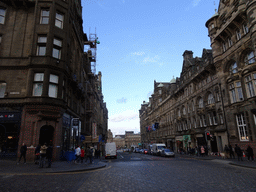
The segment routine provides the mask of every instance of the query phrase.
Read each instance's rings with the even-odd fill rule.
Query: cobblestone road
[[[116,191],[121,192],[131,192],[182,191],[252,191],[256,191],[256,170],[247,168],[237,167],[215,161],[198,160],[187,158],[178,157],[172,158],[167,158],[147,156],[140,154],[135,154],[128,155],[126,154],[116,160],[112,159],[106,168],[94,171],[78,173],[58,174],[30,175],[19,176],[11,175],[0,176],[0,191],[80,191],[78,192],[87,191],[98,192],[102,191],[107,192],[112,192]]]

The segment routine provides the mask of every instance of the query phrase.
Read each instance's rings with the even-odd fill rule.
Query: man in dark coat
[[[18,164],[19,164],[22,157],[24,158],[24,164],[26,164],[26,157],[27,147],[25,143],[23,143],[20,149],[20,156]]]
[[[247,152],[248,160],[249,161],[251,157],[252,162],[253,160],[254,162],[254,158],[253,155],[254,157],[253,150],[250,146],[249,144],[246,151]]]
[[[50,168],[52,163],[52,158],[53,148],[51,144],[50,144],[46,150],[46,157],[48,160],[48,167],[46,168]]]
[[[231,160],[232,158],[235,159],[233,148],[230,144],[229,146],[229,153]]]
[[[236,144],[235,145],[235,151],[238,157],[238,162],[239,160],[243,161],[243,157],[242,159],[243,153],[240,147]]]

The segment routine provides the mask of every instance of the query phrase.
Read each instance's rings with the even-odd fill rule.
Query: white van
[[[111,143],[106,143],[105,148],[105,158],[107,158],[112,157],[117,158],[116,148],[116,144],[113,142]]]
[[[157,143],[159,144],[153,144],[152,147],[152,154],[155,155],[160,155],[162,150],[166,148],[166,145],[161,143]]]

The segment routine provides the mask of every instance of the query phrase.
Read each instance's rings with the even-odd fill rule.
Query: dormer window
[[[159,94],[161,95],[162,94],[162,90],[160,88],[159,90]]]
[[[241,35],[240,30],[237,30],[236,33],[237,40],[240,40],[241,39]]]
[[[213,25],[212,23],[211,28],[214,29],[214,24]]]

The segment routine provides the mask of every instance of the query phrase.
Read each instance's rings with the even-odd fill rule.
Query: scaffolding
[[[98,38],[96,32],[96,27],[95,29],[95,33],[91,33],[89,29],[89,38],[87,42],[86,40],[83,44],[88,46],[88,51],[87,49],[89,59],[91,63],[91,67],[92,73],[96,74],[96,56],[97,48],[97,44],[101,44],[100,43],[98,40]]]

